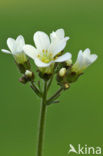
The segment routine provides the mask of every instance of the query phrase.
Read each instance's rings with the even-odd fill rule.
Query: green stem
[[[37,156],[42,156],[43,149],[43,145],[44,133],[45,124],[46,114],[46,104],[47,90],[47,80],[46,82],[45,80],[44,89],[42,100],[41,107],[40,116],[39,131],[38,141],[37,152]]]
[[[47,100],[47,105],[52,104],[50,103],[57,99],[60,95],[60,94],[64,89],[62,86],[52,97]]]
[[[48,91],[51,85],[53,80],[54,75],[53,73],[47,87],[47,91]]]
[[[54,69],[50,80],[47,87],[47,92],[49,90],[53,80],[54,76],[56,72],[56,70],[58,63],[56,63],[54,67]]]
[[[35,84],[32,82],[31,83],[31,87],[36,94],[40,97],[42,96],[42,94]]]

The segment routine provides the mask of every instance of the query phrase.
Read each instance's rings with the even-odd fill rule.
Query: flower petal
[[[50,44],[50,40],[47,34],[43,32],[39,31],[35,33],[34,36],[34,41],[37,48],[37,49],[41,50],[46,49],[44,50],[48,49],[48,48]]]
[[[50,35],[51,41],[54,42],[59,41],[65,38],[66,41],[67,39],[68,41],[69,37],[65,37],[65,34],[64,29],[59,29],[55,32],[52,32]]]
[[[2,52],[7,54],[11,54],[11,52],[10,51],[5,49],[1,49]]]
[[[63,39],[65,34],[64,31],[64,29],[58,29],[56,32],[57,36],[61,39]]]
[[[72,57],[71,53],[68,52],[63,55],[59,57],[54,61],[56,62],[63,62],[68,60],[72,58]]]
[[[33,46],[29,45],[25,45],[23,48],[25,54],[29,56],[30,58],[34,59],[36,57],[37,51]]]
[[[23,50],[24,44],[25,46],[25,41],[23,36],[21,35],[19,36],[18,36],[16,40],[17,52],[22,52]]]
[[[64,37],[64,39],[54,42],[52,42],[49,48],[49,51],[53,53],[53,58],[55,56],[65,48],[67,40],[67,38],[65,39]]]
[[[16,41],[12,38],[8,38],[7,40],[7,44],[11,52],[14,53],[16,52]]]
[[[58,40],[59,39],[63,39],[64,37],[64,30],[63,29],[59,29],[55,32],[52,32],[50,35],[51,40],[52,42]]]
[[[83,53],[87,55],[90,55],[90,49],[88,48],[86,49],[85,49]]]
[[[44,67],[42,68],[50,66],[51,62],[52,63],[54,62],[52,61],[48,63],[45,63],[40,60],[41,59],[35,58],[35,60],[34,60],[36,65],[39,67]]]
[[[98,57],[96,54],[95,54],[93,54],[90,56],[90,60],[92,64]]]
[[[82,64],[83,60],[84,62],[83,54],[82,50],[80,50],[77,57],[77,61],[75,61],[80,63],[78,64]]]

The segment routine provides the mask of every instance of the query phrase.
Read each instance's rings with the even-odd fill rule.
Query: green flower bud
[[[69,66],[73,65],[72,64],[72,59],[70,59],[66,61],[66,65]]]

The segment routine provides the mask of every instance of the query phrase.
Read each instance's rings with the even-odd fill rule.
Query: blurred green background
[[[93,65],[89,67],[76,83],[72,84],[71,88],[62,95],[60,99],[60,104],[56,104],[48,108],[47,117],[46,133],[45,138],[44,156],[68,156],[69,144],[73,144],[76,148],[78,144],[92,146],[103,146],[103,0],[35,0],[23,1],[13,0],[4,0],[0,2],[0,49],[2,48],[7,49],[6,40],[9,37],[16,38],[20,33],[25,37],[26,43],[33,44],[33,35],[35,31],[40,30],[44,31],[48,33],[59,28],[64,28],[66,33],[71,38],[68,42],[66,50],[73,54],[73,60],[75,61],[78,51],[82,49],[90,48],[92,52],[98,54],[99,58]],[[29,84],[25,86],[18,82],[19,77],[21,76],[11,56],[1,53],[0,56],[0,156],[35,156],[36,148],[38,125],[38,119],[40,107],[40,101],[34,94],[29,86]],[[55,91],[57,86],[54,83],[50,92],[51,94]]]

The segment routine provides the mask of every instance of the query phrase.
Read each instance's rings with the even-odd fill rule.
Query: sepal
[[[15,61],[16,64],[20,72],[20,73],[25,74],[26,70],[30,70],[31,68],[31,66],[29,60],[28,60],[22,64],[19,63],[19,64]]]

